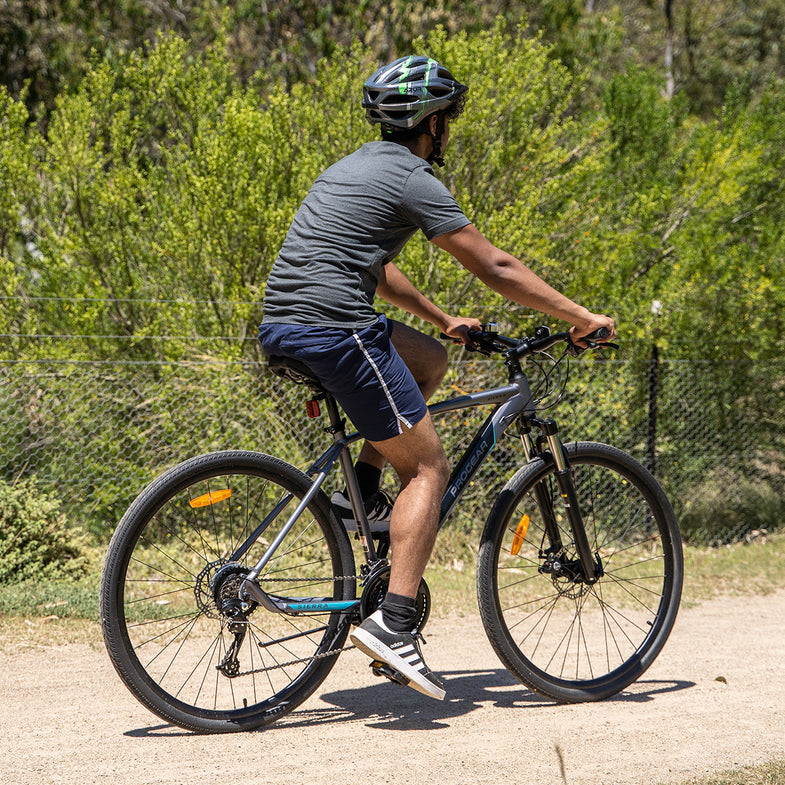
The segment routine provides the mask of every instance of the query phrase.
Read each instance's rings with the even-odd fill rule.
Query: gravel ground
[[[4,644],[0,653],[0,782],[12,785],[49,784],[175,785],[212,782],[342,785],[346,783],[442,784],[515,782],[519,785],[647,785],[679,782],[698,775],[785,757],[785,590],[770,596],[719,598],[682,611],[670,640],[652,668],[623,694],[599,704],[557,705],[532,694],[511,679],[490,649],[478,618],[442,620],[432,617],[427,626],[426,660],[446,681],[448,696],[443,703],[373,677],[361,652],[346,652],[316,694],[298,710],[263,732],[201,737],[161,723],[132,698],[115,674],[94,629],[85,642],[45,647],[45,621],[36,621],[35,645]]]

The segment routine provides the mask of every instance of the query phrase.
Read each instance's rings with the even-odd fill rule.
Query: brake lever
[[[479,338],[480,333],[477,333],[473,338],[470,334],[470,342],[468,343],[462,344],[465,350],[469,352],[475,352],[491,357],[493,352],[489,349],[481,346]],[[439,333],[440,340],[449,341],[455,345],[461,345],[460,341],[449,336],[442,332]]]
[[[490,357],[494,353],[490,350],[476,343],[471,345],[467,344],[464,345],[464,349],[469,352],[476,352],[483,355]]]
[[[573,342],[571,338],[568,341],[568,345],[566,351],[571,357],[578,357],[588,349],[599,349],[608,348],[616,350],[620,348],[618,344],[611,342],[607,342],[592,340],[587,336],[584,336],[580,339],[586,342],[587,346],[583,347],[579,346]],[[600,328],[596,333],[602,332],[606,328]]]

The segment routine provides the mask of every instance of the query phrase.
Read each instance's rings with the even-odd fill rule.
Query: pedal
[[[386,663],[378,660],[373,660],[370,664],[372,671],[375,676],[388,678],[387,679],[402,686],[408,686],[410,680],[400,672],[396,670]]]

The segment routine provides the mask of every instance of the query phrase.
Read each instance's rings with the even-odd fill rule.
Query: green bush
[[[87,572],[87,560],[84,554],[84,538],[82,534],[67,526],[65,517],[60,511],[60,502],[51,496],[37,490],[32,480],[23,480],[13,486],[0,481],[0,585],[18,583],[30,579],[57,579],[82,577]]]
[[[99,578],[97,573],[78,581],[72,580],[27,580],[17,584],[4,586],[0,584],[0,615],[5,618],[15,617],[20,618],[48,617],[99,620],[98,584]]]
[[[679,522],[684,539],[688,542],[697,542],[718,545],[742,540],[757,532],[772,532],[780,529],[785,518],[785,500],[764,480],[736,476],[731,470],[717,469],[709,474],[704,482],[691,489]]]

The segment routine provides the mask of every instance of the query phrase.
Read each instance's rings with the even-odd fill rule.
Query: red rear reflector
[[[317,400],[309,400],[306,404],[307,413],[309,418],[318,418],[321,414],[320,408]]]

